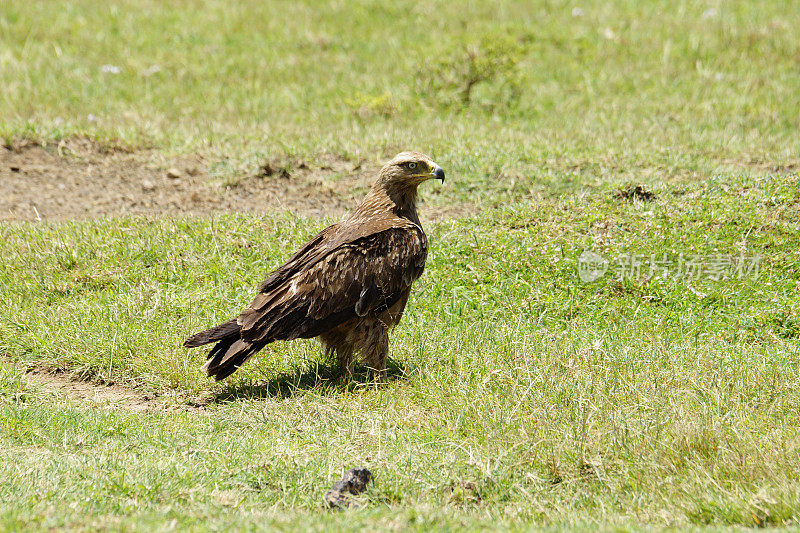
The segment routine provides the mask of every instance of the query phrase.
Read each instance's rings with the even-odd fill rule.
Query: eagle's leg
[[[375,380],[379,383],[385,383],[387,378],[386,371],[386,365],[389,349],[389,329],[385,323],[380,320],[376,320],[371,326],[361,347],[361,352],[365,363],[370,369]]]
[[[387,361],[389,349],[388,334],[388,330],[384,329],[380,351],[377,362],[377,373],[375,377],[378,383],[387,383]]]
[[[337,379],[344,384],[351,383],[353,374],[355,345],[350,337],[353,329],[351,324],[346,324],[320,335],[320,339],[325,349],[326,355],[329,360],[335,360],[338,366],[342,371],[342,375]]]
[[[337,351],[337,360],[340,368],[344,371],[341,380],[344,384],[348,384],[352,382],[354,367],[353,349],[349,347],[340,347]]]

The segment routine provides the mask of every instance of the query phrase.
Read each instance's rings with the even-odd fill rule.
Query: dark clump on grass
[[[646,185],[638,183],[640,184],[627,184],[616,190],[613,194],[613,198],[631,201],[637,200],[646,202],[653,200],[656,196]]]
[[[260,166],[257,176],[261,178],[276,176],[283,179],[287,179],[291,177],[287,164],[277,164],[269,162],[266,162]]]
[[[340,481],[337,481],[324,497],[326,504],[333,509],[341,509],[360,506],[361,502],[353,497],[365,491],[369,482],[373,479],[373,474],[366,468],[355,468],[349,470]]]

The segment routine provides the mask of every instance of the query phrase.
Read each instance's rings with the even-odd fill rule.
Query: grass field
[[[489,2],[485,3],[337,2],[110,2],[85,1],[16,3],[0,6],[0,134],[10,146],[23,137],[48,146],[79,136],[152,154],[202,154],[212,177],[232,184],[267,160],[337,158],[378,163],[400,148],[425,150],[448,172],[448,182],[422,190],[428,206],[472,205],[471,213],[426,225],[432,249],[406,316],[392,335],[392,381],[377,388],[361,373],[353,387],[339,387],[315,342],[273,344],[224,384],[212,384],[198,371],[205,354],[179,347],[185,336],[237,313],[266,274],[330,220],[285,213],[178,219],[122,218],[0,225],[0,530],[159,530],[530,529],[797,526],[800,521],[800,174],[800,51],[798,2]],[[112,382],[155,397],[154,408],[141,411],[66,397],[29,379],[24,367],[65,369],[96,383]],[[321,496],[346,469],[366,465],[377,475],[361,509],[333,513],[324,508]],[[578,258],[588,249],[610,260],[609,272],[594,282],[581,281]],[[650,257],[666,260],[672,277],[650,276]],[[694,257],[703,269],[676,275],[675,267]],[[643,270],[622,269],[630,255],[644,262]]]

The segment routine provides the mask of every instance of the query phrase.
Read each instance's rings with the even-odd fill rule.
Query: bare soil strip
[[[46,389],[60,393],[72,399],[83,401],[90,401],[97,404],[135,412],[151,411],[159,407],[154,397],[132,389],[114,384],[95,383],[81,380],[67,372],[59,372],[38,368],[32,368],[26,372],[25,377],[28,381],[36,384]]]
[[[0,148],[0,221],[70,220],[121,216],[174,217],[201,216],[238,212],[273,213],[277,211],[290,211],[310,217],[340,217],[363,196],[378,170],[378,162],[350,161],[334,156],[324,156],[314,164],[301,161],[264,161],[253,175],[243,176],[232,184],[225,184],[211,175],[208,161],[200,154],[167,159],[152,151],[134,151],[104,146],[85,139],[74,138],[46,146],[23,140]],[[462,205],[441,209],[432,209],[425,214],[427,220],[461,215],[474,209]]]
[[[146,392],[127,386],[114,383],[104,383],[96,380],[84,379],[77,374],[69,371],[36,366],[26,366],[22,363],[18,363],[0,355],[0,364],[23,371],[25,380],[46,390],[80,402],[89,402],[96,406],[133,412],[170,411],[206,412],[206,406],[196,402],[179,401],[175,398],[165,398],[156,393]]]

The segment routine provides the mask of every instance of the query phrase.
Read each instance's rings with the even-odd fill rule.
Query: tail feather
[[[251,356],[263,347],[267,343],[260,343],[254,344],[241,339],[241,327],[235,319],[229,321],[189,337],[184,343],[184,347],[190,348],[205,345],[213,342],[217,342],[207,355],[207,361],[203,367],[209,376],[219,381],[229,376],[245,363]]]
[[[261,349],[265,345],[260,343],[256,344],[245,341],[239,338],[230,338],[219,341],[208,354],[208,359],[203,368],[208,374],[211,377],[218,381],[224,379],[240,368],[252,355]]]
[[[190,337],[184,342],[183,346],[188,348],[197,347],[216,341],[224,339],[239,339],[241,328],[236,319],[234,319],[209,329],[196,334]]]

